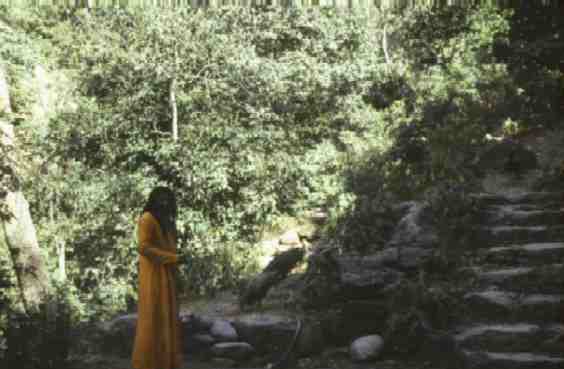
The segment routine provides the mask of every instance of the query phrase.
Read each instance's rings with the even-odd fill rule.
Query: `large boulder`
[[[211,336],[215,338],[219,342],[234,342],[238,340],[238,336],[237,332],[233,326],[228,321],[222,320],[216,320],[210,328],[210,332]]]
[[[433,256],[433,250],[417,247],[391,247],[380,251],[374,254],[368,255],[363,257],[361,263],[363,266],[368,268],[389,267],[404,270],[408,270],[415,269],[424,265]]]
[[[247,314],[237,318],[233,323],[239,335],[241,341],[247,342],[255,348],[259,354],[283,352],[291,342],[297,327],[297,321],[287,317],[269,314]]]
[[[383,297],[395,289],[401,281],[402,273],[390,268],[383,268],[378,270],[373,270],[365,269],[352,272],[346,272],[341,275],[341,283],[343,296],[348,298],[365,299]]]
[[[385,248],[398,247],[410,247],[433,248],[437,245],[439,240],[436,231],[431,223],[429,214],[430,208],[427,204],[418,202],[410,202],[405,205],[406,209],[405,215],[401,219],[396,226],[392,234],[391,240],[387,243]]]
[[[357,256],[345,256],[336,258],[339,266],[339,274],[340,294],[344,297],[350,299],[365,299],[381,297],[395,288],[400,281],[403,274],[397,270],[379,265],[371,265],[363,264],[363,257]]]
[[[263,301],[267,305],[293,306],[297,303],[300,296],[300,292],[304,287],[304,275],[301,273],[295,273],[288,276],[275,286],[269,290]]]
[[[403,263],[410,266],[414,263],[415,255],[423,256],[414,252],[412,259],[401,259],[400,253],[391,251],[387,254],[382,254],[381,260],[377,261],[358,255],[338,255],[327,252],[323,254],[314,254],[310,257],[308,270],[304,277],[304,286],[302,293],[304,302],[307,306],[316,307],[327,307],[337,300],[344,298],[348,300],[362,300],[374,298],[382,298],[395,289],[400,282],[403,275],[402,271],[386,266],[386,264]]]
[[[243,342],[230,342],[228,343],[217,343],[211,348],[211,352],[213,356],[239,361],[247,359],[253,355],[254,351],[253,347],[247,343]]]

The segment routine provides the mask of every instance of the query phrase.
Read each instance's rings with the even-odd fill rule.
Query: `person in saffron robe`
[[[181,367],[182,357],[175,279],[176,265],[184,259],[176,250],[176,218],[177,210],[175,197],[172,191],[165,187],[156,187],[151,193],[139,220],[137,233],[139,252],[139,279],[138,302],[138,317],[132,359],[132,364],[135,369],[175,369]]]

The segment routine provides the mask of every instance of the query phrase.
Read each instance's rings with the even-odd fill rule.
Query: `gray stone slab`
[[[477,369],[561,369],[564,364],[564,357],[560,356],[554,356],[530,353],[531,352],[514,352],[510,353],[488,352],[480,352],[466,351],[465,353],[468,368]]]

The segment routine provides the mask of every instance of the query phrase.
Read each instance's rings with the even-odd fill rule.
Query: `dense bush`
[[[483,170],[475,165],[475,159],[487,133],[498,135],[510,133],[505,127],[510,123],[515,134],[533,127],[554,127],[555,115],[560,115],[563,107],[555,102],[562,101],[562,74],[556,68],[553,58],[534,70],[532,79],[520,74],[533,58],[522,50],[539,42],[533,30],[546,10],[535,9],[535,16],[525,16],[521,8],[514,11],[485,8],[470,11],[462,8],[451,7],[439,9],[407,9],[402,18],[390,20],[391,37],[397,75],[392,78],[394,88],[388,89],[390,82],[382,84],[382,77],[374,80],[384,88],[371,88],[382,93],[387,92],[387,98],[372,101],[388,101],[374,118],[383,122],[380,126],[390,128],[390,144],[388,150],[368,150],[351,161],[344,173],[349,178],[345,186],[345,192],[351,193],[349,205],[334,225],[335,233],[342,236],[345,246],[364,249],[381,246],[387,239],[393,222],[386,204],[395,199],[425,199],[433,203],[434,217],[443,230],[449,229],[460,233],[461,219],[453,214],[471,214],[473,206],[467,195],[474,189]],[[544,32],[552,38],[559,34],[558,22],[554,20],[547,26],[543,23]],[[548,96],[542,101],[535,97],[542,88]],[[524,26],[530,31],[525,38],[519,29]],[[505,49],[503,58],[494,50]],[[448,201],[452,194],[457,201]],[[446,232],[443,238],[450,239]]]
[[[29,175],[42,175],[42,182],[28,181],[28,190],[42,241],[49,246],[54,261],[56,245],[64,242],[67,251],[69,274],[93,313],[125,306],[128,297],[135,297],[136,257],[133,235],[135,219],[149,190],[162,181],[176,188],[180,204],[181,247],[188,247],[193,254],[194,265],[182,271],[196,294],[233,286],[238,277],[254,269],[251,244],[259,230],[281,214],[294,213],[311,206],[323,205],[340,191],[336,175],[343,165],[339,157],[356,133],[364,131],[374,110],[357,98],[382,61],[370,47],[371,28],[359,27],[365,20],[355,17],[339,18],[334,13],[241,9],[202,12],[153,12],[103,11],[70,15],[50,14],[59,21],[48,23],[40,13],[9,13],[5,17],[13,28],[26,29],[26,38],[42,37],[58,50],[50,55],[60,69],[65,69],[75,80],[74,108],[61,111],[41,130],[28,130],[30,152],[47,160],[31,167]],[[170,138],[169,83],[176,77],[180,134],[177,143]],[[268,49],[272,37],[278,42],[275,53]]]
[[[0,25],[11,31],[0,33],[0,52],[8,63],[22,147],[33,159],[26,165],[24,181],[41,241],[47,251],[52,271],[56,268],[57,249],[65,245],[69,281],[77,290],[83,316],[104,316],[126,308],[136,299],[136,263],[135,222],[150,190],[159,183],[175,188],[179,202],[180,248],[189,249],[194,263],[180,272],[183,290],[200,295],[236,285],[240,277],[255,270],[253,243],[262,228],[288,214],[296,216],[312,207],[325,207],[331,215],[326,232],[337,237],[344,247],[361,249],[383,244],[394,224],[387,214],[392,201],[422,196],[438,182],[460,189],[472,184],[479,171],[471,165],[486,132],[495,132],[507,118],[524,123],[539,111],[514,109],[530,101],[529,89],[492,50],[503,47],[511,51],[510,14],[494,8],[449,8],[443,9],[409,9],[402,13],[377,14],[369,19],[359,14],[339,14],[330,9],[220,9],[203,11],[175,10],[96,10],[84,12],[2,9]],[[49,71],[69,77],[55,82],[64,105],[54,110],[49,120],[30,123],[25,111],[38,98],[20,82],[31,72],[24,67],[44,62]],[[174,80],[180,137],[174,142],[171,133],[170,87]],[[445,210],[436,195],[437,219],[460,213],[455,209]],[[553,68],[540,75],[544,84],[556,83]],[[12,51],[21,43],[29,46],[24,56]],[[382,45],[384,34],[388,43],[386,59]]]
[[[73,291],[69,291],[65,285],[59,285],[52,292],[45,304],[40,307],[39,311],[28,313],[24,313],[11,305],[2,311],[2,317],[7,319],[2,325],[3,336],[0,351],[0,365],[7,367],[16,367],[24,369],[63,369],[68,368],[71,343],[71,327],[76,324],[78,318],[75,308]]]

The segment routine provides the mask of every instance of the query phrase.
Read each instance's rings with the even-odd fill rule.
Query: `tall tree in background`
[[[18,164],[16,145],[13,127],[5,117],[11,112],[8,83],[4,69],[0,64],[0,151],[1,155],[0,168],[0,221],[13,263],[23,307],[28,315],[38,311],[41,304],[45,302],[49,288],[49,281],[46,266],[40,251],[36,235],[36,231],[30,215],[29,206],[21,190],[16,168]]]

